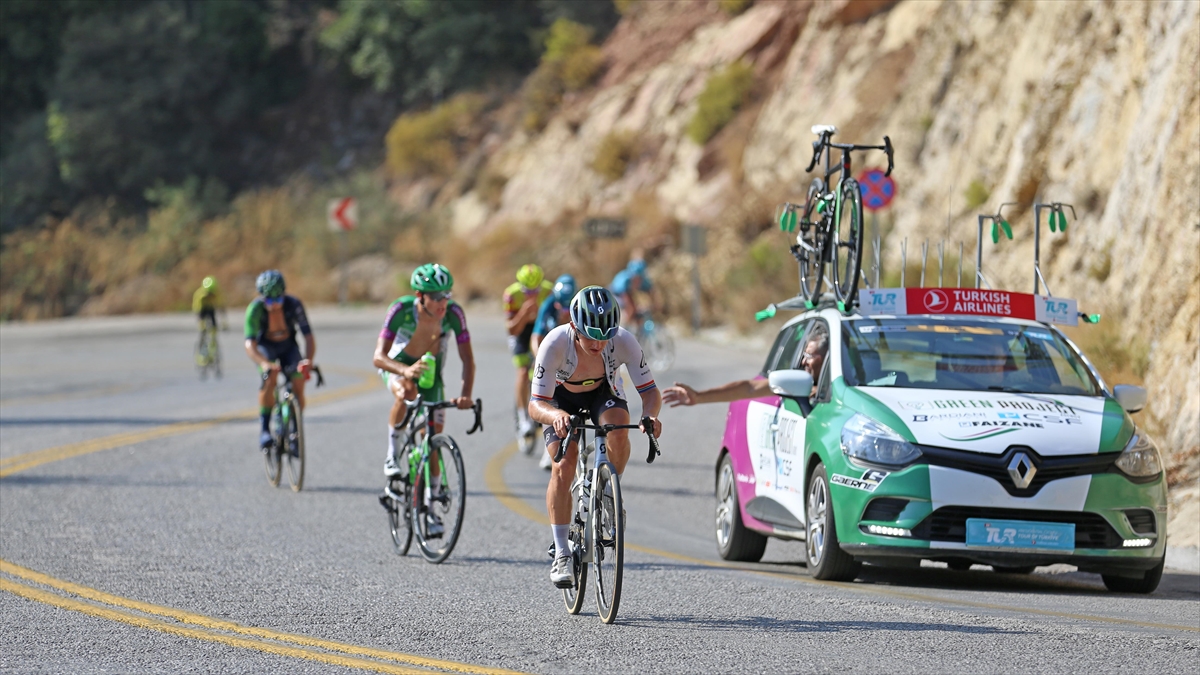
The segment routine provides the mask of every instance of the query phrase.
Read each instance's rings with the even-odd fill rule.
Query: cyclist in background
[[[631,321],[636,319],[638,311],[634,296],[634,291],[649,293],[652,289],[652,285],[646,274],[646,262],[640,258],[635,258],[630,260],[626,268],[618,272],[614,277],[610,285],[610,289],[615,296],[620,306],[622,315]]]
[[[517,281],[506,288],[503,295],[503,304],[506,316],[509,346],[516,372],[515,395],[518,423],[518,436],[525,437],[532,433],[533,425],[526,410],[526,403],[529,399],[530,385],[530,367],[534,358],[529,348],[540,305],[552,294],[553,286],[544,277],[543,269],[534,264],[526,264],[519,269],[516,275]]]
[[[220,310],[224,317],[225,310],[223,298],[215,278],[207,275],[203,280],[201,286],[195,292],[193,296],[193,312],[197,313],[202,329],[207,326],[213,330],[217,330],[216,310]]]
[[[302,302],[296,298],[285,294],[285,281],[279,270],[267,270],[259,275],[256,281],[256,288],[259,294],[247,307],[245,318],[245,349],[248,356],[273,383],[281,371],[293,380],[293,390],[302,411],[305,404],[305,374],[301,371],[311,364],[315,354],[316,344]],[[275,403],[275,387],[260,388],[259,397],[261,426],[260,446],[266,448],[272,443],[269,418]],[[303,359],[295,337],[298,332],[303,334],[306,342]]]
[[[572,275],[564,274],[556,280],[551,295],[541,304],[533,329],[531,340],[531,351],[535,358],[541,341],[550,331],[560,325],[570,321],[570,302],[576,292],[576,281]]]
[[[552,293],[542,304],[535,322],[531,342],[531,351],[535,358],[541,342],[550,331],[570,320],[570,303],[576,292],[576,283],[573,275],[564,274],[556,280]],[[553,464],[552,459],[548,454],[542,453],[539,462],[539,467],[547,471],[551,470]]]
[[[427,402],[445,401],[442,376],[450,332],[454,333],[459,356],[462,362],[462,394],[454,400],[458,409],[471,409],[475,367],[472,347],[462,307],[450,299],[454,280],[448,269],[436,262],[419,266],[412,274],[410,281],[414,294],[401,297],[390,306],[377,341],[373,361],[395,399],[389,415],[387,456],[384,469],[385,475],[390,478],[401,474],[401,461],[396,455],[398,442],[407,412],[405,401],[414,400],[419,392]],[[418,381],[428,365],[420,359],[427,351],[435,356],[435,379],[430,389],[419,388]],[[440,433],[443,427],[444,409],[434,413],[435,432]],[[441,525],[430,521],[430,527],[435,528]]]
[[[599,286],[589,286],[581,290],[571,301],[569,323],[549,331],[538,352],[529,408],[532,418],[545,425],[544,436],[547,453],[554,456],[569,432],[571,416],[587,411],[594,424],[629,424],[629,413],[619,373],[620,365],[625,365],[641,399],[643,414],[652,420],[654,437],[661,435],[661,423],[657,420],[662,400],[636,338],[620,326],[620,312],[609,290]],[[561,461],[554,465],[548,487],[546,500],[556,552],[550,576],[553,585],[562,588],[571,585],[571,562],[568,535],[571,514],[571,487],[576,467],[578,443],[572,442]],[[623,472],[629,459],[630,445],[627,429],[617,429],[608,434],[608,456],[619,476]]]

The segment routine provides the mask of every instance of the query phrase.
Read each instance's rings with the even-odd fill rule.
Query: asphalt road
[[[269,487],[255,443],[255,374],[235,330],[220,335],[227,371],[223,380],[200,382],[189,363],[195,324],[186,316],[74,320],[0,326],[0,670],[6,672],[308,672],[506,669],[550,673],[631,672],[1194,672],[1200,640],[1200,576],[1168,571],[1158,592],[1148,597],[1108,593],[1098,576],[1050,569],[1025,577],[975,570],[868,568],[855,584],[818,583],[806,575],[801,545],[772,541],[763,564],[732,567],[720,563],[713,541],[713,465],[725,416],[722,405],[665,411],[662,458],[644,465],[644,441],[635,437],[634,458],[622,481],[629,521],[625,584],[618,624],[601,625],[590,597],[581,616],[569,616],[548,580],[545,474],[510,441],[512,373],[499,316],[468,313],[479,369],[476,392],[485,402],[486,433],[465,437],[469,414],[449,412],[448,428],[465,452],[469,494],[464,532],[451,558],[439,567],[393,553],[380,504],[388,397],[369,366],[383,308],[312,312],[328,389],[315,391],[306,418],[309,460],[304,492]],[[656,379],[710,385],[755,372],[762,354],[681,340],[677,367]],[[456,392],[457,366],[451,365],[448,390]]]

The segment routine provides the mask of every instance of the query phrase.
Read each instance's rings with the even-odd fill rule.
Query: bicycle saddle
[[[811,132],[816,135],[821,135],[827,133],[832,135],[838,131],[835,125],[813,125],[811,128]]]

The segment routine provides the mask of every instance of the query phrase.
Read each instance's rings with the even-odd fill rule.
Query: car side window
[[[801,340],[808,322],[799,322],[799,323],[786,327],[780,331],[765,363],[761,374],[766,375],[775,370],[792,368],[795,360],[795,356],[800,350]]]
[[[818,318],[810,322],[803,338],[800,342],[804,347],[796,353],[793,368],[803,369],[809,372],[813,376],[816,392],[815,400],[823,401],[828,399],[829,387],[829,375],[830,331],[826,322]]]

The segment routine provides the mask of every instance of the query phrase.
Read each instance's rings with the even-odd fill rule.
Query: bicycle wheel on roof
[[[863,237],[863,213],[861,192],[857,180],[848,177],[841,184],[838,195],[834,237],[831,254],[834,290],[838,300],[848,307],[854,302],[858,289],[861,265]]]

